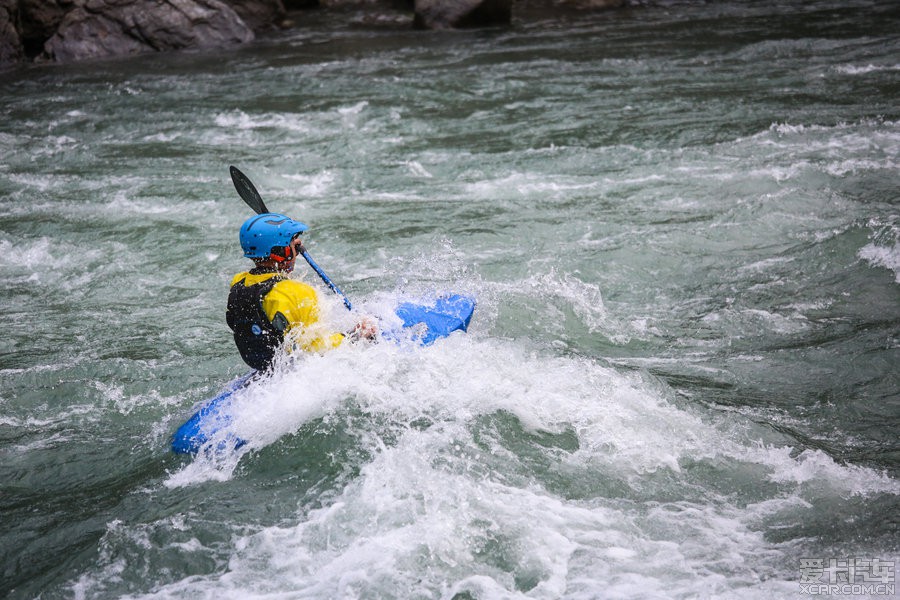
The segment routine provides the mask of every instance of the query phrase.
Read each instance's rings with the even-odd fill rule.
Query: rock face
[[[441,29],[499,25],[509,24],[511,20],[512,6],[512,0],[415,0],[415,10],[414,24],[417,28],[426,29]]]
[[[42,53],[44,42],[54,34],[66,14],[76,7],[74,0],[18,0],[20,12],[20,35],[26,54],[33,56]]]
[[[18,19],[17,3],[16,0],[0,0],[0,65],[18,61],[22,59],[24,55],[24,48],[15,25]]]
[[[555,3],[561,7],[572,8],[582,10],[602,10],[620,8],[626,5],[626,0],[559,0]]]
[[[257,32],[280,27],[287,17],[285,6],[282,0],[224,0],[253,31]]]
[[[246,42],[254,39],[254,33],[233,9],[218,0],[89,0],[63,16],[56,33],[43,45],[46,58],[60,62],[67,62],[81,59],[133,54],[150,51],[159,51],[192,48],[211,48]]]
[[[537,7],[543,10],[590,10],[619,7],[636,0],[0,0],[0,67],[31,59],[62,62],[156,51],[213,48],[243,43],[254,39],[256,32],[288,25],[286,7],[291,9],[316,8],[347,14],[352,22],[378,26],[408,26],[410,15],[416,28],[439,29],[507,25],[511,22],[513,3],[520,10]],[[382,11],[359,20],[353,9]]]

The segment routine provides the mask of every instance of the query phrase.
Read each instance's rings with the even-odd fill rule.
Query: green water
[[[884,2],[676,4],[591,14],[520,13],[511,29],[425,33],[346,26],[331,16],[227,53],[156,56],[5,72],[0,83],[0,475],[0,592],[13,598],[794,598],[801,593],[801,559],[889,561],[898,560],[900,300],[900,113],[900,11]],[[350,347],[300,360],[240,398],[234,428],[249,444],[231,456],[190,460],[169,452],[169,437],[198,403],[244,372],[223,319],[230,276],[248,266],[237,245],[237,228],[249,214],[227,176],[232,163],[249,174],[269,206],[310,224],[309,251],[362,313],[380,313],[399,299],[457,290],[479,300],[469,332],[415,353],[389,344]],[[321,287],[326,320],[341,328],[353,318]]]

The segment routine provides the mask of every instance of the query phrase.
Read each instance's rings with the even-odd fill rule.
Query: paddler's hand
[[[292,239],[291,244],[293,249],[297,256],[299,256],[306,252],[306,248],[303,244],[302,240],[298,235]]]
[[[365,318],[356,324],[354,329],[349,336],[351,340],[359,340],[363,339],[368,340],[374,340],[377,335],[377,326],[374,321],[368,318]]]

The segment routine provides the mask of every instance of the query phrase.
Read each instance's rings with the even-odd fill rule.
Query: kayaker
[[[304,251],[300,235],[308,229],[307,225],[277,213],[263,213],[252,217],[245,221],[240,230],[239,237],[244,256],[253,260],[255,267],[249,271],[240,273],[233,278],[227,304],[226,321],[233,332],[236,345],[244,361],[254,369],[268,370],[287,339],[288,346],[310,352],[321,352],[340,345],[345,338],[358,339],[374,339],[376,332],[374,324],[366,319],[362,320],[351,333],[345,334],[330,331],[319,322],[319,304],[316,290],[310,285],[287,278],[294,268],[296,260]]]

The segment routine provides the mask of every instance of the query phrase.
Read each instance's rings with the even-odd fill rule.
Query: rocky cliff
[[[510,23],[514,7],[513,0],[0,0],[0,67],[28,61],[69,62],[89,58],[100,58],[149,52],[223,47],[250,42],[259,33],[287,25],[287,10],[315,8],[322,10],[346,9],[348,5],[382,6],[387,10],[409,12],[415,27],[429,29],[502,25]],[[553,5],[592,9],[621,6],[626,0],[545,0]]]

